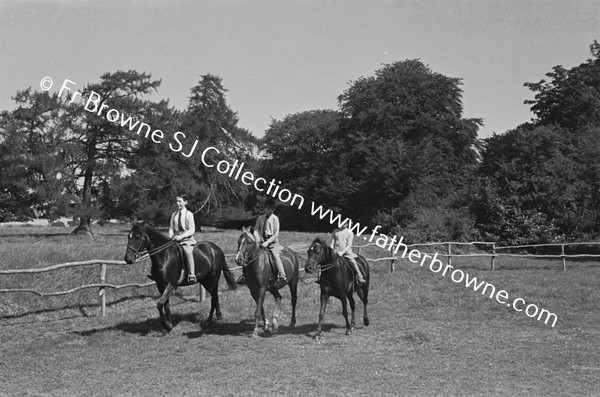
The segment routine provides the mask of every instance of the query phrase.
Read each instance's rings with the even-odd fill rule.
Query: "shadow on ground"
[[[159,318],[153,318],[139,321],[128,321],[106,327],[80,331],[72,331],[79,336],[91,336],[107,332],[117,331],[140,336],[148,336],[152,334],[159,334],[166,335],[169,333],[164,331]],[[209,327],[205,326],[205,320],[201,324],[201,329],[182,333],[182,335],[190,339],[199,338],[206,334],[217,335],[242,336],[246,337],[251,336],[254,326],[254,319],[246,319],[236,323],[229,323],[218,320]],[[279,335],[303,335],[313,338],[317,328],[317,323],[315,323],[292,327],[281,325],[277,333],[267,332],[260,328],[259,336],[267,338]],[[188,322],[197,324],[195,312],[190,314],[172,314],[173,324],[175,328],[182,322]],[[335,328],[343,328],[332,324],[323,324],[322,329],[323,332],[329,332]]]

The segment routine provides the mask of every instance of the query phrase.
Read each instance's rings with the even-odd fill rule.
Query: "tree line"
[[[238,126],[238,116],[227,103],[222,78],[208,73],[191,89],[187,108],[181,112],[165,101],[155,102],[146,98],[161,85],[148,74],[129,70],[103,74],[99,83],[88,84],[84,90],[96,92],[110,101],[111,106],[168,131],[183,131],[202,146],[216,146],[224,156],[236,157],[256,174],[281,181],[286,188],[366,225],[382,225],[382,231],[403,236],[410,241],[483,239],[513,244],[596,239],[600,229],[600,44],[595,40],[590,46],[591,58],[570,69],[555,65],[539,82],[523,84],[533,92],[533,99],[526,101],[536,117],[505,132],[479,140],[477,135],[484,119],[463,117],[462,78],[443,76],[416,58],[384,65],[371,76],[359,78],[338,96],[339,109],[318,109],[290,114],[279,120],[272,120],[262,140]],[[54,219],[62,215],[75,215],[81,220],[77,231],[89,232],[91,219],[137,217],[166,225],[175,193],[187,191],[201,224],[236,226],[254,217],[263,200],[254,189],[203,166],[198,156],[186,158],[95,115],[88,114],[56,94],[28,89],[16,93],[17,109],[0,113],[0,221],[23,220],[38,216]],[[279,210],[284,229],[326,231],[332,226],[294,207],[282,206]]]

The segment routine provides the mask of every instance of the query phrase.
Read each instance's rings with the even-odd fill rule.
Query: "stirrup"
[[[245,285],[246,283],[245,277],[246,276],[242,275],[237,279],[236,283],[239,285]]]

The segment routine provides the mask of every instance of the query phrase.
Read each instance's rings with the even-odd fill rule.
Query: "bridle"
[[[128,244],[126,249],[133,252],[135,257],[134,258],[134,262],[142,261],[146,259],[167,249],[176,243],[175,239],[170,241],[156,248],[149,250],[144,249],[139,251],[132,247]],[[148,244],[147,237],[144,233],[144,238],[146,246]]]
[[[254,262],[259,256],[261,251],[260,252],[260,247],[256,247],[256,241],[253,236],[249,233],[245,231],[242,241],[247,238],[255,244],[255,249],[251,250],[248,254],[240,252],[239,247],[238,249],[238,253],[236,254],[241,256],[240,260],[238,260],[238,256],[236,256],[236,262],[240,263],[242,267],[246,267],[250,264]],[[251,254],[253,252],[257,254],[255,255],[249,259],[248,259],[247,255]],[[241,242],[240,245],[241,247]]]
[[[326,264],[322,264],[321,261],[323,260],[324,252],[327,248],[322,243],[318,242],[315,243],[318,244],[324,249],[319,253],[319,255],[317,259],[308,257],[310,258],[307,259],[307,264],[309,268],[314,267],[315,270],[321,270],[321,272],[326,271],[334,267],[335,265],[335,259],[331,261],[332,262]]]

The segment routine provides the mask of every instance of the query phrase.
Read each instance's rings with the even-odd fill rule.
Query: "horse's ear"
[[[254,230],[255,231],[253,226],[250,226],[249,231],[251,234],[254,234]]]
[[[248,230],[246,227],[242,226],[242,233],[246,233]]]

